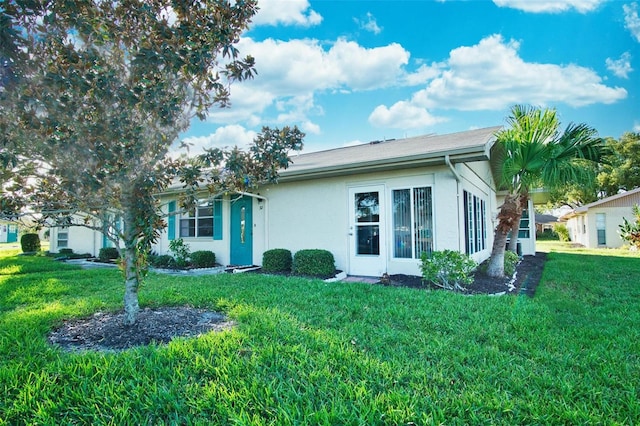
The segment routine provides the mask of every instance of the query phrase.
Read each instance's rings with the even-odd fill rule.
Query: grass
[[[121,308],[122,286],[117,270],[82,270],[41,257],[4,256],[0,263],[0,424],[230,424],[253,425],[326,424],[636,424],[640,418],[640,256],[617,250],[575,250],[556,242],[545,242],[542,250],[550,250],[543,279],[534,299],[523,297],[464,296],[442,291],[430,291],[240,274],[200,277],[150,276],[141,290],[142,306],[191,305],[224,311],[239,323],[234,330],[175,340],[168,345],[136,348],[120,353],[68,353],[47,344],[46,334],[65,319]]]

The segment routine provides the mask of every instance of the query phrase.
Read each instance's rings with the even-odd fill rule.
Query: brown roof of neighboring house
[[[458,162],[488,160],[491,148],[495,141],[495,134],[502,126],[492,127],[442,135],[427,135],[402,139],[379,141],[353,146],[333,149],[292,156],[293,163],[285,170],[280,171],[281,180],[310,178],[326,175],[335,175],[384,170],[394,168],[401,164],[405,167],[418,166],[433,164],[444,164],[447,155],[452,163]]]

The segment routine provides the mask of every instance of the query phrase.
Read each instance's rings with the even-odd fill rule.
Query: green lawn
[[[0,251],[0,308],[0,424],[339,424],[358,425],[381,424],[637,424],[640,420],[640,256],[614,250],[601,251],[573,250],[558,243],[544,243],[543,248],[550,251],[542,283],[533,299],[516,296],[465,296],[452,293],[238,274],[186,278],[152,275],[141,290],[142,306],[189,305],[224,311],[239,323],[235,330],[174,341],[165,346],[136,348],[119,353],[67,353],[46,344],[46,333],[66,318],[86,316],[98,311],[121,309],[122,285],[117,270],[82,270],[41,257],[6,256],[14,252]]]

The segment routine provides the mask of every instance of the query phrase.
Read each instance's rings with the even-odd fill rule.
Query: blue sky
[[[585,123],[597,129],[600,135],[618,138],[626,131],[640,131],[640,2],[607,0],[528,0],[410,1],[258,0],[260,10],[238,44],[241,54],[255,56],[258,75],[252,80],[231,86],[231,109],[212,109],[206,122],[195,121],[182,138],[193,145],[192,153],[211,146],[245,146],[263,126],[297,125],[306,133],[305,151],[315,151],[377,140],[435,133],[441,134],[503,124],[511,106],[517,103],[557,108],[563,125],[573,122]]]

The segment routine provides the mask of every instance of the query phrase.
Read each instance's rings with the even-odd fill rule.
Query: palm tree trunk
[[[487,270],[488,275],[494,277],[504,277],[504,255],[506,248],[506,241],[508,233],[513,229],[514,223],[519,224],[522,211],[520,200],[521,198],[519,194],[508,194],[505,198],[504,202],[498,214],[498,224],[495,231],[492,251]]]
[[[511,237],[509,241],[508,250],[513,251],[511,252],[517,253],[517,246],[519,230],[520,220],[514,221],[514,222],[510,232]]]
[[[493,243],[491,256],[489,262],[487,269],[487,275],[494,277],[504,277],[504,259],[506,248],[507,232],[500,232],[496,230]]]

